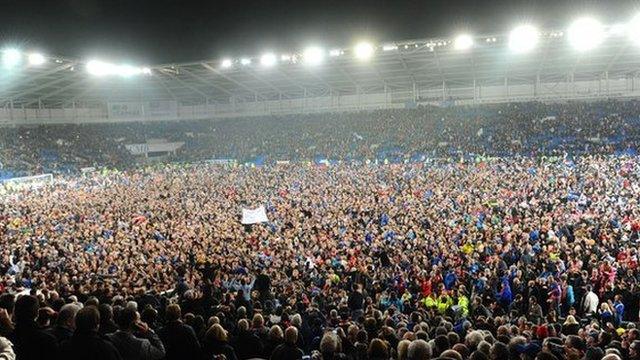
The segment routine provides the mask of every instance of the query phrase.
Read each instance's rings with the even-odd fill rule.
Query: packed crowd
[[[0,359],[88,359],[299,359],[307,356],[316,359],[640,359],[640,293],[637,243],[640,231],[640,158],[589,155],[553,161],[529,157],[510,157],[470,163],[442,161],[385,165],[345,164],[327,167],[295,164],[251,167],[200,165],[167,165],[85,177],[13,194],[0,201]],[[245,226],[240,221],[241,209],[265,206],[269,221]],[[515,134],[527,134],[528,129],[513,129]]]
[[[148,122],[30,126],[0,129],[0,165],[21,175],[49,172],[60,173],[73,172],[83,167],[102,166],[124,168],[136,162],[125,148],[126,144],[143,143],[150,139],[185,142],[185,146],[170,160],[190,162],[218,158],[230,158],[244,162],[265,159],[269,162],[280,160],[309,161],[315,158],[342,160],[388,160],[396,162],[427,157],[446,157],[472,153],[496,156],[553,154],[610,153],[635,149],[640,137],[640,102],[636,100],[609,100],[597,102],[578,102],[547,104],[534,102],[462,107],[421,106],[417,108],[346,113],[276,116],[235,119],[169,122]]]

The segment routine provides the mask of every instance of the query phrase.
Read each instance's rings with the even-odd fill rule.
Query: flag
[[[261,206],[254,209],[242,209],[242,217],[241,224],[251,224],[267,222],[269,221],[266,214],[265,207]]]

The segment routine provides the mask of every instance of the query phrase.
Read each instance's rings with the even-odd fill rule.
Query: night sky
[[[593,14],[606,24],[628,19],[640,9],[639,1],[604,0],[598,1],[536,1],[532,0],[488,1],[428,1],[335,0],[315,1],[251,1],[85,0],[0,0],[0,39],[2,43],[59,55],[78,58],[96,57],[110,61],[128,61],[143,64],[153,64],[258,55],[266,50],[281,52],[299,49],[310,43],[318,44],[326,47],[349,46],[358,40],[365,39],[377,42],[453,35],[463,30],[477,34],[504,33],[520,21],[533,21],[541,27],[563,28],[578,14]]]

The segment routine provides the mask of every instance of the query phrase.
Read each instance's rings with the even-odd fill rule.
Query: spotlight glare
[[[330,50],[329,55],[332,57],[336,57],[341,55],[342,53],[343,52],[339,49],[332,49],[334,50]]]
[[[261,65],[266,67],[270,67],[276,64],[277,60],[275,55],[271,53],[267,53],[267,54],[262,55],[260,61]]]
[[[626,27],[626,30],[627,34],[632,42],[637,45],[640,46],[640,14],[638,14],[632,19]]]
[[[389,45],[384,45],[382,49],[384,50],[382,51],[390,51],[397,50],[398,48],[397,46],[392,44],[387,44]]]
[[[473,45],[473,40],[471,36],[466,34],[463,34],[456,37],[454,44],[454,48],[457,50],[465,50],[470,49]]]
[[[114,65],[110,64],[97,60],[92,60],[86,63],[86,68],[89,74],[96,76],[103,76],[115,73],[117,69]]]
[[[140,74],[143,70],[130,65],[122,65],[114,67],[114,74],[124,77],[129,77]]]
[[[21,62],[22,56],[22,55],[19,50],[11,48],[10,49],[6,49],[2,51],[2,62],[4,67],[7,68],[12,68],[16,66]]]
[[[291,61],[291,56],[287,54],[283,54],[281,57],[281,61]]]
[[[224,68],[230,68],[232,65],[232,60],[230,59],[224,59],[223,61],[222,59],[221,66]]]
[[[538,43],[539,39],[539,31],[534,26],[530,25],[521,25],[512,30],[509,36],[509,47],[513,52],[518,53],[525,53],[530,51],[536,47]]]
[[[311,65],[317,65],[321,64],[324,60],[325,54],[324,50],[316,46],[312,46],[305,49],[303,53],[303,59],[306,64]]]
[[[572,23],[568,30],[568,38],[571,45],[578,51],[587,51],[593,49],[602,43],[604,39],[604,30],[602,24],[597,20],[589,17],[585,17],[577,20]]]
[[[46,61],[45,57],[42,54],[38,53],[30,53],[28,57],[28,61],[30,65],[37,66],[44,64]]]
[[[141,71],[142,73],[146,75],[150,75],[152,74],[152,70],[151,69],[147,67],[143,67]]]
[[[251,59],[247,58],[244,58],[240,60],[240,62],[241,64],[247,66],[245,65],[250,65],[251,63]]]
[[[359,43],[355,46],[354,51],[356,58],[360,59],[361,60],[366,60],[370,59],[373,55],[374,51],[374,49],[373,45],[367,42],[363,42]]]

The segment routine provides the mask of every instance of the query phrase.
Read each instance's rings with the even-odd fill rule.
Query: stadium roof
[[[252,58],[252,64],[244,65],[237,59],[223,67],[221,58],[184,63],[149,66],[150,74],[140,74],[130,77],[108,76],[93,76],[87,73],[85,61],[50,56],[47,62],[39,66],[21,66],[0,73],[0,101],[5,107],[12,103],[14,107],[56,107],[80,104],[87,106],[102,104],[111,101],[132,101],[175,100],[182,104],[221,103],[302,98],[319,96],[412,91],[416,88],[427,89],[462,87],[542,82],[546,83],[635,77],[640,69],[640,48],[625,35],[609,35],[595,49],[579,52],[570,45],[566,33],[555,31],[543,31],[536,47],[528,53],[518,54],[509,50],[509,34],[498,34],[473,37],[473,46],[465,50],[457,49],[454,39],[425,39],[375,45],[375,54],[366,61],[356,59],[353,49],[342,49],[327,55],[323,62],[315,66],[303,63],[301,52],[282,62],[281,54],[276,54],[277,65],[267,67],[260,65],[260,55]],[[614,27],[606,27],[608,35]]]

